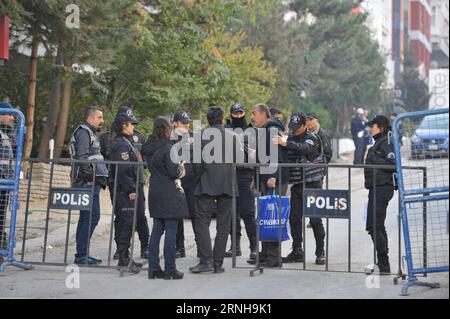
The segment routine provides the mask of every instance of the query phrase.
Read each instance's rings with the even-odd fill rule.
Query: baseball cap
[[[376,115],[371,121],[367,122],[366,126],[372,126],[376,124],[380,127],[390,127],[390,121],[386,116],[380,115]]]
[[[231,108],[230,113],[245,112],[245,110],[243,106],[239,103],[234,103],[236,104],[233,104]]]
[[[188,113],[183,111],[179,111],[174,114],[173,121],[176,122],[180,122],[184,124],[189,124],[190,120]]]
[[[300,127],[305,124],[306,120],[305,114],[303,113],[294,113],[291,117],[288,125],[289,129],[294,130],[298,129]]]
[[[313,118],[318,120],[318,117],[316,113],[312,112],[308,112],[307,114],[306,112],[306,118],[309,119]]]
[[[127,106],[123,106],[119,108],[119,109],[116,116],[116,119],[118,119],[119,115],[124,115],[128,118],[125,122],[129,121],[130,122],[133,124],[138,124],[139,122],[135,116],[131,108]]]

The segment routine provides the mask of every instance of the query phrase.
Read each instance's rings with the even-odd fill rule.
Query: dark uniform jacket
[[[233,178],[233,168],[232,163],[225,163],[225,149],[233,147],[233,150],[236,150],[236,143],[240,143],[238,137],[229,130],[220,125],[214,125],[213,127],[220,130],[221,134],[221,141],[217,141],[217,143],[221,143],[222,149],[222,157],[220,163],[204,163],[202,157],[202,163],[200,164],[195,163],[194,166],[195,173],[200,176],[199,182],[195,189],[195,195],[199,196],[203,195],[216,196],[226,195],[231,196],[233,195],[232,191],[233,183],[235,183],[236,189],[236,196],[238,196],[237,180]],[[202,151],[205,144],[214,143],[213,139],[210,141],[202,141]],[[233,146],[226,146],[224,141],[229,141],[233,140]],[[226,134],[230,134],[230,136],[226,138]]]
[[[105,164],[94,164],[95,161],[103,161],[104,159],[101,153],[100,143],[95,129],[85,122],[76,129],[73,133],[70,144],[72,159],[91,161],[91,163],[74,163],[72,169],[72,181],[75,183],[83,183],[92,182],[94,178],[94,165],[96,165],[95,173],[96,173],[95,179],[96,183],[105,186],[108,175],[108,171]]]
[[[307,130],[303,134],[296,136],[290,135],[288,139],[287,146],[289,157],[289,163],[310,163],[312,162],[321,155],[321,145],[317,136],[313,133]],[[293,184],[299,183],[303,182],[303,168],[300,167],[290,168],[290,175],[289,182]]]
[[[184,177],[185,173],[185,168],[178,163],[174,163],[171,159],[170,153],[173,145],[172,141],[168,140],[159,140],[151,135],[143,147],[143,155],[146,161],[151,174],[149,185],[149,204],[150,216],[154,218],[173,219],[180,219],[188,217],[188,212],[186,198],[181,183],[180,179]]]
[[[393,148],[392,142],[387,134],[380,134],[374,136],[375,144],[369,149],[366,157],[365,164],[372,165],[395,165],[396,157]],[[395,169],[375,169],[376,179],[373,175],[373,168],[364,168],[365,188],[368,189],[373,188],[375,179],[375,186],[390,185],[394,185],[393,173],[395,173]]]
[[[356,116],[352,118],[351,125],[351,131],[353,139],[362,138],[364,136],[358,137],[358,133],[366,130],[366,123],[360,116],[356,115]]]
[[[195,174],[193,162],[193,140],[191,131],[184,136],[177,136],[177,140],[174,141],[174,144],[181,143],[177,146],[179,150],[180,157],[182,153],[182,149],[189,150],[189,162],[188,158],[184,159],[186,163],[184,164],[185,170],[185,176],[181,180],[182,186],[185,191],[188,191],[195,188],[199,179],[199,175]]]
[[[125,163],[117,166],[117,176],[115,176],[116,170],[116,165],[112,165],[110,171],[110,180],[117,178],[117,190],[127,194],[136,193],[136,186],[143,187],[144,179],[142,166],[134,165],[128,165]],[[132,137],[124,134],[118,134],[115,138],[111,145],[111,161],[134,162],[139,161],[139,157],[138,152],[134,146]],[[139,182],[137,183],[138,174],[139,176]]]

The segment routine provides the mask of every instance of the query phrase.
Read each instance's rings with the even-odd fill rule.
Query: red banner
[[[9,17],[0,15],[0,60],[8,60],[9,58]]]

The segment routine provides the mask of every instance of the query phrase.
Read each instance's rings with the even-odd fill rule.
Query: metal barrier
[[[5,267],[12,266],[27,270],[31,269],[31,267],[15,260],[14,255],[14,250],[16,238],[16,225],[17,211],[19,207],[18,199],[22,154],[25,129],[24,125],[25,121],[24,115],[20,111],[13,109],[0,109],[0,135],[1,139],[0,154],[0,272],[4,271]],[[10,219],[9,224],[9,239],[6,233],[6,226],[8,217]]]
[[[71,246],[71,233],[73,236],[73,218],[77,211],[81,210],[90,212],[89,219],[89,228],[87,242],[87,257],[93,249],[89,233],[92,228],[92,213],[95,182],[88,188],[72,187],[69,173],[71,165],[75,163],[83,164],[92,163],[92,161],[63,159],[57,160],[50,160],[28,159],[29,171],[26,183],[25,206],[23,226],[17,226],[23,230],[20,255],[22,260],[30,264],[59,266],[72,265],[73,261],[68,260]],[[107,240],[99,242],[101,247],[95,247],[94,252],[104,258],[106,254],[107,262],[94,267],[101,268],[115,267],[112,263],[113,241],[115,214],[117,207],[118,184],[116,179],[109,189],[110,197],[106,200],[101,201],[101,215],[111,217],[107,220],[103,219],[103,229],[106,225]],[[144,162],[102,161],[96,161],[97,164],[102,163],[115,168],[115,176],[117,176],[119,165],[145,166]],[[39,177],[46,176],[41,182],[39,190],[45,189],[45,194],[40,194],[33,188],[39,188],[38,182],[35,177],[38,166],[46,165],[46,172],[39,172]],[[29,217],[40,213],[45,214],[41,227],[33,227],[33,222]],[[133,221],[133,234],[135,234],[137,218],[137,199],[134,204]],[[138,184],[141,170],[139,168],[136,180],[136,194],[138,199],[140,188]],[[131,236],[130,258],[133,258],[134,244],[134,236]],[[50,226],[53,219],[59,226],[53,231]],[[53,236],[54,244],[49,244],[49,236]],[[32,242],[33,246],[30,252],[26,250]],[[56,249],[60,247],[64,247],[63,251]],[[57,216],[62,216],[62,220],[58,220]],[[106,231],[100,230],[101,235]],[[89,268],[91,265],[82,265]],[[29,233],[33,231],[38,234]],[[65,229],[64,234],[61,229]],[[54,231],[58,234],[53,235]]]
[[[280,269],[287,270],[303,270],[324,271],[341,272],[364,273],[369,274],[375,271],[373,267],[376,263],[376,247],[373,243],[373,264],[355,271],[352,256],[352,212],[351,208],[352,192],[364,189],[362,181],[356,188],[352,186],[353,179],[352,178],[353,174],[362,174],[361,169],[372,169],[374,176],[377,170],[390,169],[397,168],[393,166],[373,165],[354,165],[332,164],[305,164],[279,163],[278,168],[309,167],[326,167],[325,185],[324,189],[329,191],[333,190],[341,192],[348,192],[348,198],[349,212],[347,216],[343,217],[337,217],[336,212],[332,212],[329,216],[324,217],[326,225],[325,226],[326,231],[325,246],[326,261],[324,269],[315,268],[307,269],[306,253],[307,249],[306,240],[306,227],[305,218],[311,216],[303,212],[302,223],[303,230],[302,232],[305,257],[303,262],[301,268],[288,268],[285,263]],[[345,246],[347,247],[347,264],[345,269],[338,270],[329,268],[329,240],[330,220],[338,218],[347,220],[347,242]],[[235,184],[233,187],[233,195],[232,247],[233,255],[232,264],[233,268],[250,269],[250,276],[254,276],[255,272],[263,273],[265,268],[260,264],[259,248],[255,267],[243,266],[237,266],[236,249],[236,227],[237,223],[236,208],[236,196],[237,192]],[[235,177],[237,167],[246,167],[255,169],[256,183],[256,202],[257,242],[260,243],[259,236],[260,212],[258,205],[261,194],[261,191],[259,183],[260,169],[269,165],[267,164],[233,164]],[[398,284],[398,279],[405,279],[406,275],[402,269],[402,260],[401,256],[402,252],[400,210],[398,210],[397,219],[397,260],[398,270],[393,279],[394,284]],[[425,183],[427,167],[421,166],[409,167],[404,165],[403,170],[417,172],[419,178]],[[279,257],[281,260],[281,227],[279,227],[279,236],[278,240],[279,250]],[[376,201],[374,201],[373,213],[374,228],[376,224]],[[337,173],[340,169],[346,172],[343,176]],[[278,178],[281,179],[281,170],[280,168]],[[304,196],[303,203],[305,203],[305,191],[302,196]],[[279,185],[279,193],[281,193],[281,185]],[[281,225],[281,216],[278,224]],[[313,191],[320,191],[318,188]],[[365,229],[359,229],[360,232]],[[281,207],[281,199],[279,205]],[[332,174],[329,173],[333,170]]]
[[[445,272],[449,270],[449,240],[448,229],[449,221],[448,217],[449,201],[449,179],[448,175],[449,135],[448,108],[402,114],[393,122],[393,131],[394,145],[397,161],[397,167],[400,201],[400,208],[402,220],[408,272],[408,279],[403,286],[402,295],[407,295],[409,287],[414,285],[438,288],[440,284],[418,281],[417,276],[421,274],[426,277],[428,273]],[[428,167],[422,184],[417,178],[416,174],[404,170],[403,165],[413,166],[420,165]]]

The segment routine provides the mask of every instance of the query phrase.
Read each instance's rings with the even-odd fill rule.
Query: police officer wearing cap
[[[366,229],[374,242],[377,254],[377,264],[380,274],[391,274],[388,252],[388,238],[385,226],[386,215],[388,204],[394,194],[395,184],[394,177],[395,169],[376,169],[374,174],[374,168],[364,168],[365,188],[369,190],[369,196],[366,225]],[[393,148],[391,136],[391,128],[389,119],[382,115],[377,115],[373,120],[367,123],[371,134],[375,141],[374,145],[369,149],[365,160],[365,164],[370,165],[385,165],[394,166],[396,158]]]
[[[0,114],[0,136],[1,140],[0,149],[0,179],[10,179],[14,178],[14,167],[12,161],[14,160],[15,146],[15,131],[13,126],[14,122],[14,116],[9,114]],[[10,191],[0,190],[0,248],[7,249],[8,247],[8,239],[5,230],[4,232],[6,220],[6,212],[9,204],[10,196]],[[0,102],[0,109],[11,109],[14,107],[8,102]]]
[[[236,256],[241,256],[242,254],[240,242],[241,236],[241,219],[243,219],[250,246],[250,255],[249,260],[256,260],[257,249],[256,232],[255,207],[255,196],[251,189],[253,180],[254,170],[251,168],[237,167],[236,174],[238,183],[239,195],[237,198],[236,213],[237,227],[236,232],[237,236],[236,241]],[[246,121],[245,114],[245,109],[240,103],[236,103],[231,106],[230,112],[231,118],[230,124],[225,127],[235,130],[234,132],[239,135],[241,139],[247,138],[247,140],[240,140],[246,149],[249,145],[248,136],[244,135],[244,133],[249,127]],[[230,250],[226,252],[225,257],[232,257],[232,246]],[[248,155],[247,153],[244,154],[245,160],[243,161],[248,162]],[[232,226],[230,229],[230,237],[232,234]],[[236,131],[236,129],[241,129],[242,131]]]
[[[195,188],[197,185],[199,177],[194,172],[192,161],[193,159],[193,140],[192,133],[189,129],[190,118],[188,113],[184,111],[179,111],[174,114],[172,121],[173,130],[171,139],[180,151],[187,149],[189,151],[185,154],[189,158],[182,158],[185,162],[184,166],[185,170],[185,175],[181,180],[181,185],[184,190],[189,214],[194,232],[195,235],[195,214],[196,197],[194,193]],[[186,257],[185,246],[184,227],[184,223],[183,219],[180,219],[177,229],[176,246],[176,258],[182,258]],[[197,237],[195,236],[195,239],[197,243]]]
[[[309,170],[306,168],[296,167],[290,169],[290,174],[289,183],[294,185],[291,188],[291,210],[289,220],[293,242],[292,247],[292,251],[287,257],[283,258],[283,263],[297,263],[305,261],[302,245],[303,192],[305,188],[321,188],[324,174],[324,169],[317,169],[313,168]],[[309,131],[306,123],[307,119],[305,113],[294,113],[291,117],[289,124],[289,129],[293,132],[287,139],[283,136],[276,136],[273,141],[289,150],[289,163],[317,163],[316,159],[322,155],[321,144],[318,137],[313,133]],[[310,224],[313,230],[316,243],[316,264],[325,264],[324,243],[325,233],[321,218],[310,218]]]
[[[115,138],[111,146],[111,156],[113,161],[118,161],[125,162],[117,166],[117,176],[115,176],[116,168],[112,164],[110,177],[117,179],[117,193],[116,206],[119,211],[118,215],[117,234],[117,251],[119,255],[119,268],[125,268],[134,273],[138,273],[142,265],[131,260],[129,254],[130,243],[133,231],[134,218],[136,215],[136,225],[146,225],[147,232],[145,235],[147,244],[149,236],[147,221],[145,215],[144,180],[144,169],[143,165],[131,165],[126,163],[135,162],[142,162],[142,157],[140,153],[134,145],[133,135],[136,119],[129,113],[118,114],[116,119],[114,128]]]
[[[355,147],[354,158],[354,164],[363,164],[366,150],[367,146],[368,139],[366,135],[366,124],[367,122],[364,114],[364,110],[361,108],[357,108],[357,114],[352,118],[351,125],[351,132]]]
[[[111,149],[112,142],[115,138],[114,127],[118,117],[125,115],[131,119],[132,124],[137,125],[138,121],[131,108],[127,106],[121,106],[118,111],[115,119],[110,130],[100,135],[101,152],[105,159],[106,160],[112,160]],[[147,220],[145,216],[145,204],[144,206],[144,213],[140,212],[139,215],[144,214],[144,219],[139,219],[139,223],[136,226],[136,230],[138,234],[141,245],[141,258],[148,259],[148,246],[149,230]],[[134,147],[138,152],[142,152],[142,147],[145,141],[145,136],[135,129],[131,139]],[[115,215],[114,222],[114,239],[117,248],[118,245],[117,238],[120,211],[116,204],[114,215]],[[110,175],[108,179],[108,187],[110,194],[111,202],[114,203],[114,186],[115,180],[112,175],[112,174],[116,173],[109,169]],[[113,257],[114,260],[119,260],[119,255],[117,249]],[[140,205],[138,209],[141,209]]]
[[[92,211],[80,211],[76,235],[77,248],[76,246],[75,264],[100,264],[102,261],[87,255],[88,247],[90,239],[100,219],[100,200],[99,195],[102,188],[106,188],[108,174],[108,170],[105,164],[101,163],[94,163],[97,161],[105,161],[100,150],[100,143],[97,134],[100,130],[104,122],[102,109],[93,105],[85,110],[85,122],[76,128],[70,140],[70,153],[72,159],[86,161],[81,163],[73,163],[71,175],[74,187],[93,189],[94,193]]]

